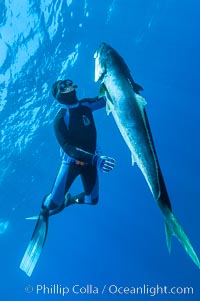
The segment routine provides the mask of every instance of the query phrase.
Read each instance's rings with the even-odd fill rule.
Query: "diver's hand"
[[[113,158],[106,156],[99,156],[95,155],[93,159],[93,165],[100,169],[103,172],[107,173],[111,171],[112,171],[115,166],[115,160]]]

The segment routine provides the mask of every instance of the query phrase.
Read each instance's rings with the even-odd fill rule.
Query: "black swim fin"
[[[30,277],[36,265],[42,251],[47,236],[48,228],[48,220],[49,216],[48,211],[49,210],[45,209],[43,210],[42,210],[37,220],[37,222],[33,233],[30,241],[23,257],[20,265],[20,269],[22,270]]]

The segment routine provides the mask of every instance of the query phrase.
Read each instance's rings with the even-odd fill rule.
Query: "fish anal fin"
[[[136,97],[136,99],[139,106],[141,110],[142,112],[147,104],[147,101],[145,100],[146,99],[141,96],[137,94],[135,95]]]
[[[135,163],[135,159],[133,153],[131,153],[131,157],[132,165],[133,167]]]

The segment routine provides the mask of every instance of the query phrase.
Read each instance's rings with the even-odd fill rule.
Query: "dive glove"
[[[106,156],[99,156],[95,155],[93,159],[93,165],[100,169],[103,172],[107,173],[111,171],[112,171],[115,166],[115,160],[113,158]]]

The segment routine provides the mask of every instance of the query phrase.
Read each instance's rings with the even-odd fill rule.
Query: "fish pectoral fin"
[[[179,241],[185,250],[192,260],[197,266],[200,270],[200,262],[198,257],[190,241],[179,222],[178,221],[173,213],[169,210],[168,211],[166,215],[165,213],[165,224],[166,236],[167,246],[170,253],[171,249],[171,236],[174,235]]]
[[[107,100],[106,103],[106,111],[107,115],[109,115],[111,111],[111,109],[109,103],[110,101],[112,104],[112,100],[110,95],[104,83],[102,83],[100,87],[99,96],[100,97],[101,97],[105,96]]]
[[[106,113],[108,116],[111,112],[111,109],[109,104],[107,100],[106,105]]]
[[[107,90],[104,83],[102,82],[100,86],[99,93],[100,94],[97,96],[102,97],[106,96],[106,90]]]

